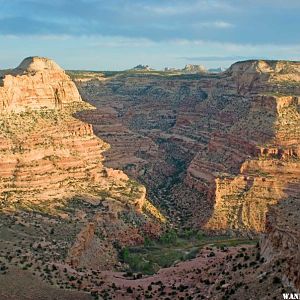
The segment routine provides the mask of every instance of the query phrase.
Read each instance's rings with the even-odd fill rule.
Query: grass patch
[[[242,238],[233,238],[229,236],[206,236],[203,232],[199,231],[190,230],[178,233],[171,229],[162,235],[159,240],[149,240],[147,237],[143,246],[124,248],[121,252],[121,259],[129,266],[127,271],[132,272],[137,272],[149,275],[156,273],[159,269],[169,267],[180,261],[190,260],[197,256],[201,248],[208,245],[222,248],[223,247],[237,246],[243,244],[256,244],[257,240],[253,240]]]

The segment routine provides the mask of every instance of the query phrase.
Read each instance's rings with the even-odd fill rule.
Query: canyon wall
[[[110,77],[89,74],[89,79],[81,80],[79,74],[77,83],[83,97],[98,109],[82,101],[77,89],[68,75],[51,60],[36,57],[25,59],[17,69],[1,72],[0,93],[0,217],[1,243],[6,246],[0,249],[1,255],[9,260],[12,252],[13,262],[26,267],[23,256],[35,267],[36,274],[42,274],[41,267],[49,275],[49,267],[72,284],[60,283],[62,287],[76,287],[95,292],[91,286],[101,286],[109,276],[116,278],[115,274],[101,270],[125,270],[118,256],[120,249],[144,243],[144,237],[157,238],[165,218],[147,199],[148,197],[166,213],[173,227],[202,229],[211,232],[254,236],[262,232],[260,246],[262,255],[268,264],[262,264],[258,245],[253,248],[251,259],[258,269],[251,275],[245,266],[244,273],[260,287],[260,279],[270,274],[282,277],[284,284],[300,290],[298,243],[299,232],[300,154],[300,107],[299,62],[249,61],[237,63],[223,74],[191,74],[175,75],[123,73]],[[222,265],[230,277],[235,271],[226,267],[238,259],[246,264],[246,255],[236,257],[231,261],[224,248],[219,250],[226,260]],[[208,252],[202,259],[211,266],[211,257]],[[213,273],[223,278],[224,273],[217,269]],[[139,181],[130,180],[123,170]],[[192,278],[196,271],[191,260]],[[79,274],[74,286],[74,274]],[[217,259],[215,266],[221,266]]]
[[[128,177],[123,173],[104,168],[102,163],[103,159],[101,153],[109,148],[107,144],[95,136],[91,125],[75,119],[72,114],[81,109],[90,109],[89,105],[83,103],[74,83],[56,63],[45,58],[34,57],[25,59],[18,68],[11,71],[12,76],[6,74],[3,80],[1,103],[9,103],[9,106],[2,106],[1,113],[1,152],[0,156],[1,198],[3,203],[11,201],[24,204],[26,200],[34,201],[34,199],[47,201],[64,197],[69,197],[79,194],[96,194],[100,192],[104,193],[114,189],[114,186],[126,186],[130,190]],[[141,208],[143,204],[139,197],[139,193],[144,194],[144,191],[137,192],[137,206]],[[132,196],[125,200],[134,199],[134,192]],[[62,106],[57,106],[57,99]],[[11,78],[11,86],[7,84]],[[61,89],[56,92],[56,88]]]
[[[36,57],[28,57],[16,68],[12,70],[0,72],[0,112],[20,112],[27,109],[54,108],[60,108],[65,104],[82,101],[75,84],[55,62],[46,58]]]
[[[289,195],[293,196],[299,193],[299,142],[300,138],[299,119],[299,63],[278,61],[247,61],[234,64],[224,73],[211,75],[207,74],[173,76],[130,74],[122,74],[100,81],[95,78],[78,84],[83,96],[99,109],[92,112],[81,113],[80,117],[91,122],[97,135],[112,143],[112,149],[106,153],[108,163],[127,171],[147,186],[156,204],[161,204],[174,221],[203,227],[210,230],[237,231],[252,233],[263,231],[265,227],[265,216],[269,206]],[[289,182],[294,182],[294,187],[286,191],[286,187]]]
[[[145,187],[130,179],[124,172],[103,166],[103,152],[109,148],[108,144],[94,135],[92,126],[75,118],[74,114],[81,110],[90,110],[94,108],[82,101],[76,86],[67,74],[54,62],[45,58],[32,57],[26,59],[14,70],[2,72],[2,79],[0,89],[0,205],[1,212],[8,210],[37,212],[59,217],[68,220],[80,220],[80,226],[86,226],[92,222],[97,230],[105,225],[105,233],[108,237],[106,242],[112,250],[117,243],[142,243],[147,227],[157,226],[157,233],[160,229],[160,222],[163,218],[146,198],[146,191]],[[98,243],[100,249],[102,244],[98,236],[92,236],[89,241],[81,245],[83,233],[74,239],[74,245],[72,249],[72,237],[70,236],[70,254],[70,261],[76,260],[78,264],[81,259],[85,262],[85,251],[90,251],[89,244]],[[80,250],[81,255],[73,255],[76,249]],[[100,265],[104,262],[98,257],[96,263]],[[78,206],[75,210],[69,207]],[[88,214],[84,209],[89,209]],[[116,262],[112,259],[111,263]]]

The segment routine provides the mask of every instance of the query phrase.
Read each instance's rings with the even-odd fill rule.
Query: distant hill
[[[131,70],[140,71],[150,71],[155,69],[150,68],[149,65],[144,65],[140,64],[138,65],[131,69]]]
[[[197,65],[187,64],[182,70],[183,72],[190,73],[207,73],[207,69],[202,65]]]

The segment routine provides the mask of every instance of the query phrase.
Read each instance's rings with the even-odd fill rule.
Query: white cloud
[[[215,21],[217,22],[213,22],[212,25],[213,27],[220,28],[230,28],[235,26],[231,23],[222,21]]]
[[[197,0],[188,2],[189,1],[173,1],[172,5],[166,5],[162,3],[161,5],[139,5],[142,9],[158,15],[170,15],[168,16],[176,15],[180,15],[197,12],[212,10],[235,10],[235,8],[221,1],[210,0]]]
[[[196,29],[199,28],[209,28],[224,29],[233,28],[234,26],[233,24],[228,22],[222,21],[214,21],[210,22],[201,22],[195,23],[191,26]]]
[[[213,56],[244,56],[263,57],[267,59],[300,59],[300,43],[296,44],[271,44],[273,43],[265,44],[235,43],[204,40],[176,39],[174,39],[167,42],[174,47],[182,47],[185,49],[193,50],[198,56],[207,56],[208,53]]]
[[[0,34],[0,39],[8,39],[12,40],[25,39],[29,40],[32,39],[45,40],[49,40],[64,41],[72,38],[72,36],[71,35],[63,34],[33,34],[29,35],[15,34]]]

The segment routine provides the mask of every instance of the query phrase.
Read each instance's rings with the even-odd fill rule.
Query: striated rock
[[[47,58],[41,57],[29,57],[24,59],[18,67],[14,70],[13,69],[13,73],[18,74],[24,74],[42,72],[53,72],[51,71],[58,72],[64,72],[62,68],[57,64],[53,61]]]
[[[5,95],[2,102],[8,103],[0,108],[1,117],[0,124],[0,205],[1,211],[5,209],[38,212],[71,222],[77,219],[81,230],[68,237],[71,246],[67,262],[74,266],[93,264],[97,266],[111,268],[118,260],[115,245],[123,243],[125,234],[128,243],[133,245],[138,242],[143,242],[142,234],[146,225],[154,222],[159,228],[161,220],[155,215],[157,211],[147,203],[145,187],[132,180],[122,171],[103,166],[103,152],[108,149],[109,145],[95,136],[91,125],[77,119],[72,115],[81,110],[91,110],[91,106],[83,102],[74,83],[56,63],[46,58],[26,58],[20,66],[4,77],[4,84],[0,89],[0,95]],[[105,243],[94,234],[104,227],[104,223],[111,236]],[[110,262],[102,262],[101,256],[114,255]],[[102,249],[101,255],[95,253],[95,249]],[[128,233],[133,231],[138,238]],[[7,86],[11,80],[11,88]],[[125,218],[128,213],[131,218]]]
[[[241,165],[238,175],[233,178],[216,178],[215,183],[211,185],[215,190],[215,204],[213,217],[207,225],[207,227],[218,228],[236,228],[253,229],[256,231],[264,231],[266,221],[265,217],[270,205],[276,204],[287,196],[291,196],[295,197],[300,191],[299,155],[300,133],[299,122],[300,116],[297,111],[298,103],[298,97],[275,97],[264,98],[269,101],[273,101],[273,105],[268,105],[276,114],[275,126],[273,141],[267,145],[258,147],[258,151],[252,151],[252,158],[247,158]],[[291,122],[293,126],[286,126]],[[237,222],[241,224],[234,224]]]
[[[83,290],[95,296],[104,295],[117,298],[158,297],[164,293],[179,298],[198,298],[206,294],[208,298],[221,299],[232,296],[238,298],[265,299],[281,297],[284,291],[299,290],[299,202],[300,183],[299,152],[300,121],[298,71],[298,63],[251,61],[236,64],[227,72],[217,75],[173,76],[130,74],[103,79],[77,80],[83,96],[97,106],[96,110],[78,101],[63,105],[60,109],[33,109],[25,105],[22,112],[2,111],[0,123],[0,196],[1,204],[0,225],[2,240],[1,275],[7,264],[11,274],[13,264],[31,271],[54,286]],[[120,249],[144,243],[146,237],[157,238],[161,232],[161,225],[166,220],[147,199],[148,195],[165,210],[174,226],[195,227],[219,233],[227,232],[255,237],[258,232],[264,232],[260,244],[239,237],[225,240],[204,235],[201,244],[205,245],[193,260],[177,263],[151,276],[123,274],[125,266],[119,259]],[[26,62],[17,72],[29,77],[43,69],[58,71],[57,65],[41,60],[37,63]],[[200,244],[191,238],[182,257],[194,256],[193,241],[198,248]],[[146,248],[135,248],[128,254],[134,263],[140,263],[135,256]],[[122,171],[115,168],[121,168],[145,184],[148,189],[132,180]],[[94,131],[113,145],[108,152],[108,144],[94,135]],[[248,243],[232,247],[223,246],[227,242],[231,244]],[[105,167],[102,154],[109,158]],[[168,244],[163,250],[173,250]],[[151,267],[145,259],[145,268]]]
[[[54,62],[46,58],[36,57],[28,57],[15,69],[4,73],[0,79],[0,112],[19,112],[24,111],[27,109],[37,109],[46,108],[50,109],[57,108],[62,108],[64,105],[75,102],[82,102],[81,98],[75,85],[67,74]]]
[[[236,84],[238,93],[251,93],[259,91],[266,90],[271,88],[272,92],[280,93],[280,89],[289,90],[289,92],[293,92],[293,83],[296,83],[300,81],[300,66],[299,62],[275,61],[251,60],[249,61],[244,61],[233,64],[225,73],[226,76],[229,76],[232,81]]]
[[[128,177],[121,171],[105,168],[102,163],[103,159],[101,153],[108,148],[108,145],[94,136],[92,126],[76,119],[71,115],[78,110],[90,107],[81,101],[77,88],[71,80],[55,62],[45,58],[33,57],[24,60],[19,67],[12,71],[13,75],[5,75],[4,80],[4,86],[0,88],[8,97],[4,102],[10,103],[2,112],[0,138],[2,142],[0,152],[0,199],[3,205],[24,205],[28,202],[37,203],[63,198],[70,198],[79,194],[87,196],[100,194],[110,195],[125,204],[130,203],[140,211],[143,206],[146,193],[144,187],[132,187]],[[57,107],[58,102],[55,102],[60,96],[61,110],[48,110]],[[7,94],[7,78],[13,82],[11,88]],[[33,108],[37,110],[17,113],[21,110]],[[59,88],[58,92],[52,93],[55,86]],[[117,189],[125,191],[120,193]]]

